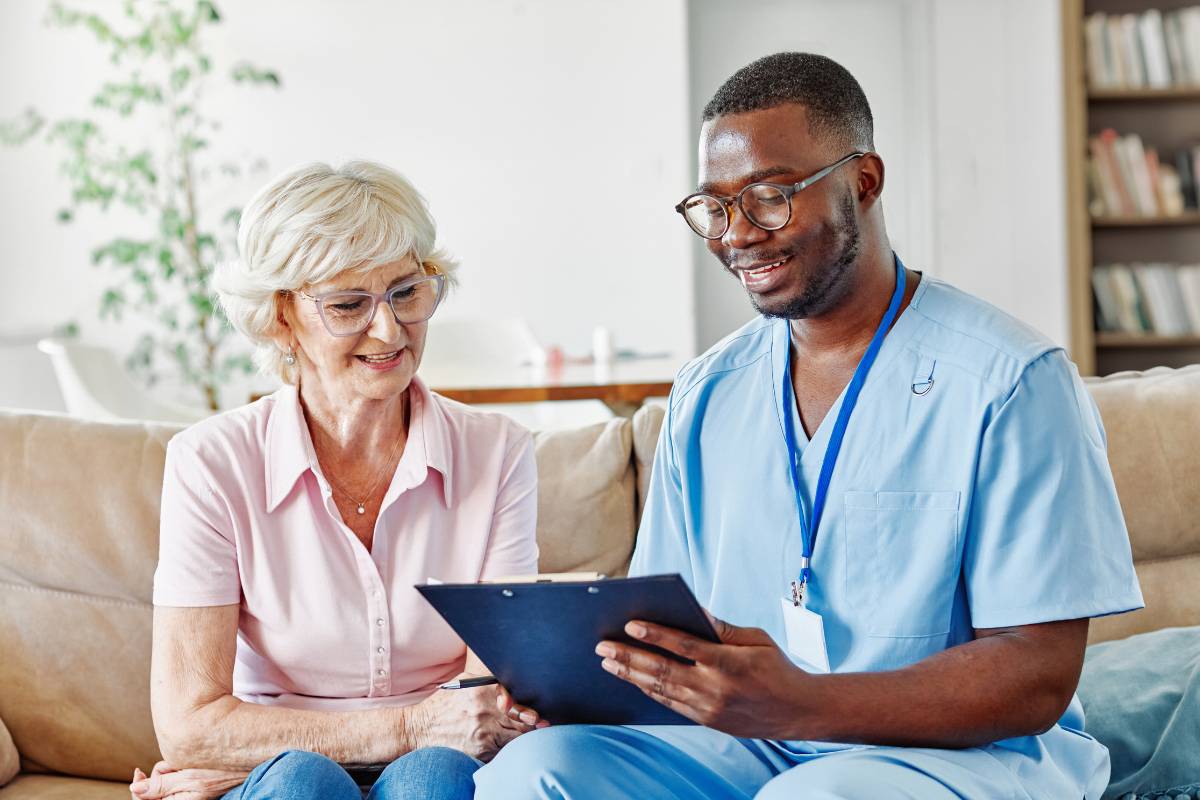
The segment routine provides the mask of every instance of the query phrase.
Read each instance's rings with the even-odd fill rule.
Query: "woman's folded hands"
[[[494,684],[475,688],[437,691],[419,704],[403,709],[400,719],[405,730],[397,732],[407,749],[440,745],[454,748],[482,761],[490,761],[505,744],[522,734],[549,725],[533,709],[517,704],[503,687]],[[177,769],[160,760],[148,776],[136,768],[130,786],[131,800],[215,800],[244,782],[248,773],[244,771],[193,768]]]
[[[203,769],[174,769],[164,761],[160,761],[153,768],[149,777],[139,769],[135,769],[130,787],[131,800],[214,800],[244,782],[248,773],[239,771]]]

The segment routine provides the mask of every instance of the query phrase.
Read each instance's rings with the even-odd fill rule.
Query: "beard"
[[[853,268],[861,249],[861,236],[855,212],[855,199],[848,188],[839,206],[838,219],[824,227],[817,242],[795,253],[797,263],[809,260],[804,258],[810,250],[817,257],[809,261],[815,264],[806,281],[795,296],[768,304],[752,293],[748,292],[751,303],[758,313],[766,317],[790,319],[802,319],[820,315],[837,306],[851,291]]]

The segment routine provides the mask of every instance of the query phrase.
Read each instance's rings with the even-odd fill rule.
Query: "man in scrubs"
[[[635,620],[626,629],[631,636],[692,659],[692,666],[616,642],[598,643],[602,666],[701,726],[559,726],[520,736],[476,776],[478,798],[690,797],[705,798],[1100,798],[1110,773],[1106,749],[1086,734],[1076,689],[1091,617],[1133,610],[1143,605],[1097,411],[1062,348],[988,304],[903,266],[888,242],[881,201],[885,163],[873,150],[873,119],[861,87],[845,69],[821,55],[781,53],[755,61],[732,76],[706,106],[700,140],[700,186],[676,208],[762,315],[683,368],[671,393],[631,573],[680,573],[715,617],[720,645]]]

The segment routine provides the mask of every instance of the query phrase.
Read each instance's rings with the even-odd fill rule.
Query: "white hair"
[[[218,266],[213,283],[221,306],[232,326],[256,344],[255,361],[262,372],[294,384],[297,375],[272,337],[279,335],[279,303],[290,293],[306,285],[326,281],[346,271],[364,272],[411,255],[429,271],[445,274],[451,284],[457,264],[436,246],[436,227],[424,199],[404,177],[381,164],[354,160],[335,170],[327,164],[317,163],[290,170],[265,185],[243,210],[238,229],[238,259]]]

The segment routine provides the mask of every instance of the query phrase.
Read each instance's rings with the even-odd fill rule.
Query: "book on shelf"
[[[1162,157],[1154,147],[1146,147],[1138,134],[1119,135],[1115,130],[1107,129],[1089,138],[1089,159],[1087,170],[1089,189],[1088,207],[1092,217],[1177,217],[1188,211],[1200,210],[1200,145]]]
[[[1200,5],[1167,12],[1151,9],[1139,13],[1111,14],[1099,12],[1086,16],[1084,24],[1084,37],[1088,83],[1092,90],[1153,89],[1166,89],[1174,87],[1200,87]]]
[[[1200,335],[1200,264],[1188,265],[1158,263],[1098,264],[1091,273],[1095,304],[1097,329],[1102,332],[1173,337]]]

